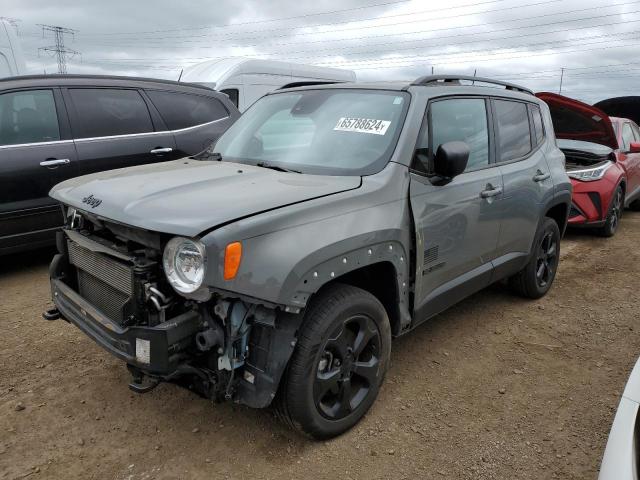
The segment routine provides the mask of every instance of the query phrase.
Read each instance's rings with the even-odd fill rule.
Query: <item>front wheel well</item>
[[[385,261],[368,265],[346,273],[334,279],[322,287],[318,293],[323,290],[328,286],[336,283],[345,284],[360,288],[372,294],[381,302],[385,309],[390,320],[391,331],[395,333],[400,331],[400,316],[398,282],[398,276],[394,265],[390,262]]]
[[[561,236],[564,232],[567,224],[569,205],[562,203],[554,206],[549,209],[544,215],[554,220],[558,226]]]

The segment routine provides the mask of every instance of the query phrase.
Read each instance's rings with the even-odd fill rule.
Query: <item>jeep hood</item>
[[[618,149],[617,139],[610,118],[602,110],[574,99],[552,93],[542,92],[535,95],[547,103],[550,109],[556,137],[559,139],[576,140],[601,144],[614,149]]]
[[[356,176],[323,176],[281,172],[265,168],[236,163],[215,161],[200,161],[186,159],[107,171],[70,179],[55,186],[50,193],[51,197],[63,203],[105,218],[129,225],[149,230],[193,237],[207,230],[234,220],[301,202],[358,188],[361,184],[361,178]]]

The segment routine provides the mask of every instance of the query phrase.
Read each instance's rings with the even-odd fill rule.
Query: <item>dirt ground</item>
[[[42,321],[40,314],[49,303],[47,268],[50,250],[1,259],[0,270],[0,478],[111,479],[297,478],[344,479],[424,478],[429,479],[595,479],[621,390],[640,351],[640,310],[637,303],[640,268],[640,213],[627,212],[616,238],[604,239],[571,232],[562,243],[562,260],[554,288],[546,298],[532,302],[513,297],[500,286],[488,288],[393,343],[392,365],[379,398],[366,418],[349,433],[328,442],[312,442],[281,426],[269,410],[257,411],[230,404],[214,404],[174,385],[162,385],[148,394],[138,395],[127,390],[128,374],[123,366],[68,323]]]

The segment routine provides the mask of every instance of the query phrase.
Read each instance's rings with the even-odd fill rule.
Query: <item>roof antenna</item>
[[[477,75],[477,69],[478,68],[474,69],[474,73],[473,77],[476,77]],[[475,80],[473,81],[472,82],[472,86],[476,85],[475,84]]]
[[[177,81],[179,82],[181,79],[183,73],[183,69],[181,69],[181,73],[180,71],[179,77]]]

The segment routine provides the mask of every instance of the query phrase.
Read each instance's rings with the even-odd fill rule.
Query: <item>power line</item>
[[[58,26],[38,24],[42,27],[43,36],[44,38],[45,32],[52,32],[55,39],[55,46],[40,47],[38,51],[43,51],[51,53],[55,55],[57,60],[59,74],[67,74],[67,57],[72,57],[79,54],[79,52],[65,47],[64,42],[64,35],[69,34],[74,35],[77,31],[69,28]]]
[[[175,29],[168,29],[147,31],[115,32],[87,34],[90,36],[115,36],[149,34],[157,33],[164,34],[168,32],[183,31],[190,31],[212,29],[219,29],[254,24],[269,23],[316,16],[333,14],[366,9],[405,3],[409,3],[411,0],[394,1],[344,9],[320,12],[280,18],[251,21],[238,23],[232,23],[217,25],[183,27]],[[458,5],[457,8],[464,8],[482,5],[507,1],[508,0],[488,0],[469,4]],[[428,10],[432,12],[452,9],[450,7]],[[355,20],[351,20],[346,22],[338,22],[332,24],[345,23],[351,23]],[[332,25],[328,24],[306,25],[313,26]],[[370,19],[365,19],[359,21],[372,20]],[[374,19],[381,17],[375,17]]]
[[[188,35],[189,39],[215,36],[216,41],[239,35],[247,39],[275,38],[324,34],[376,28],[392,27],[412,23],[420,23],[466,17],[480,14],[495,13],[562,2],[564,0],[545,0],[532,3],[475,12],[433,17],[428,19],[412,20],[394,23],[358,26],[346,28],[311,32],[292,32],[292,27],[282,27],[266,30],[254,30],[246,32],[236,32],[221,34]],[[357,23],[373,20],[377,21],[400,16],[413,16],[443,10],[452,10],[448,7],[439,9],[407,13],[342,22],[325,23],[314,25],[305,25],[296,28],[305,28]],[[161,42],[169,40],[186,38],[184,36],[174,37],[163,35],[158,38],[147,38],[138,40]],[[203,40],[181,40],[181,43],[189,43],[199,42]],[[461,27],[451,27],[443,29],[429,29],[429,31],[448,30]],[[269,35],[256,35],[245,37],[246,34],[256,34],[269,33]],[[609,6],[619,6],[637,2],[627,2],[629,3],[614,4]],[[591,10],[604,7],[593,7],[575,11]],[[105,43],[96,45],[112,46],[117,45],[112,43]],[[115,39],[115,41],[130,42],[130,39]],[[283,31],[286,33],[274,36],[273,32]],[[552,15],[558,15],[571,12],[558,12]],[[507,0],[494,0],[490,3]]]
[[[474,63],[499,60],[505,60],[548,56],[570,53],[578,53],[590,51],[626,48],[640,45],[640,43],[629,43],[631,44],[590,48],[586,49],[576,49],[559,52],[560,51],[542,52],[529,52],[525,54],[517,55],[513,55],[496,59],[497,58],[481,58],[475,57],[468,60],[464,59],[457,59],[449,62],[443,61],[433,64],[427,61],[423,60],[416,63],[411,63],[411,61],[404,61],[410,63],[387,65],[376,65],[371,67],[361,66],[352,68],[359,70],[377,70],[393,68],[397,69],[406,67],[425,66],[428,64],[429,68],[433,65],[445,65],[448,63]],[[332,63],[318,63],[319,66],[328,66]],[[566,49],[571,47],[562,47]]]
[[[616,25],[635,23],[640,22],[640,19],[637,20],[619,21],[608,23],[602,23],[593,25],[525,34],[521,34],[510,37],[503,37],[480,39],[476,38],[470,41],[458,42],[448,42],[443,46],[455,46],[470,43],[476,43],[515,38],[527,37],[574,31]],[[201,56],[199,57],[163,57],[129,58],[93,58],[93,62],[134,62],[154,60],[159,61],[189,60],[198,61],[214,60],[220,58],[229,58],[227,57],[213,57]],[[521,26],[485,32],[475,32],[433,37],[427,40],[435,40],[460,37],[473,36],[481,34],[497,33],[509,31],[517,31],[526,28]],[[575,21],[569,20],[568,21],[552,22],[526,26],[527,28],[542,27]],[[608,16],[617,16],[617,14],[597,16],[574,19],[577,21],[600,18]],[[403,41],[391,44],[387,43],[378,45],[394,45],[407,42]],[[424,39],[409,40],[408,42],[416,42],[426,40]],[[626,34],[626,32],[621,32],[613,35],[621,35]],[[436,47],[441,45],[436,45],[430,44],[430,47]],[[415,48],[409,47],[404,50],[410,50]],[[187,64],[193,64],[197,62],[187,62]],[[378,44],[367,44],[370,46],[374,46]],[[394,52],[403,50],[393,49]],[[364,52],[351,52],[354,54]],[[260,55],[272,55],[270,54],[257,54]],[[303,51],[309,53],[313,51]],[[422,46],[416,48],[425,48]]]
[[[498,50],[512,50],[529,48],[534,47],[541,47],[545,45],[555,45],[559,43],[563,43],[601,38],[607,38],[624,35],[629,35],[628,32],[585,36],[569,40],[554,40],[497,47],[489,50],[485,47],[448,53],[434,54],[398,55],[392,57],[380,58],[367,58],[350,60],[323,62],[338,65],[352,65],[364,63],[369,64],[384,62],[406,61],[406,59],[435,59],[443,57],[452,59],[462,55],[480,54],[481,57],[486,56],[501,55],[508,52],[498,52]],[[582,45],[586,45],[602,43],[609,41],[626,41],[624,40],[615,39],[596,42],[582,43]],[[561,48],[568,48],[559,46],[554,48],[549,48],[546,50],[553,50]],[[628,38],[633,40],[640,38],[629,36]],[[358,52],[362,54],[366,52]]]
[[[384,65],[398,65],[413,61],[426,62],[437,65],[444,65],[454,63],[480,62],[541,56],[555,55],[561,53],[568,53],[559,50],[566,48],[572,48],[572,44],[560,47],[547,48],[542,52],[530,51],[523,55],[524,52],[514,52],[520,55],[510,55],[509,52],[502,52],[492,51],[488,53],[482,53],[482,50],[461,52],[452,54],[436,54],[427,56],[417,55],[413,55],[380,59],[357,60],[342,62],[318,62],[317,65],[326,66],[330,65],[345,68],[361,68],[360,65],[364,65],[381,66],[379,62],[384,62]],[[625,42],[628,40],[624,39],[622,40],[604,40],[595,42],[581,43],[581,45],[590,45],[615,42]],[[536,44],[524,44],[517,47],[519,49],[557,42],[544,42]],[[606,48],[622,48],[637,45],[639,43],[631,43],[626,45],[617,45]],[[498,50],[511,50],[511,47],[502,47]],[[635,37],[629,38],[629,40],[638,40],[640,37]],[[495,58],[504,55],[509,55],[505,57]],[[580,49],[575,51],[584,51]]]
[[[638,0],[633,1],[609,5],[605,7],[592,7],[532,16],[530,15],[525,17],[513,19],[508,19],[492,22],[492,25],[524,21],[535,19],[551,17],[600,9],[619,6],[623,6],[640,3]],[[515,30],[533,27],[563,24],[579,21],[598,19],[607,17],[618,16],[619,12],[614,14],[600,15],[576,19],[572,19],[535,25],[527,25],[498,30],[498,32],[502,31]],[[201,48],[211,49],[211,46],[186,46],[176,45],[176,43],[193,43],[190,41],[184,40],[170,45],[144,45],[140,48],[151,49],[155,48],[170,49],[188,48],[186,49]],[[371,36],[351,37],[342,39],[330,40],[325,40],[321,42],[336,41],[361,40],[373,38],[403,35],[409,33],[422,33],[423,31],[417,32],[407,32],[377,35]],[[485,27],[487,23],[480,23],[471,25],[433,29],[429,29],[429,33],[443,31],[453,31],[478,27]],[[435,39],[450,38],[460,36],[484,34],[494,32],[477,32],[475,33],[465,33],[456,35],[433,37],[425,39],[430,41]],[[329,33],[331,32],[307,32],[295,33],[289,32],[289,35],[280,35],[283,37],[293,37],[303,35]],[[389,24],[377,27],[383,27],[410,24],[408,23],[424,22],[424,20],[411,20],[411,21]],[[278,44],[283,46],[294,45],[299,45],[303,43],[316,43],[316,41],[308,42],[295,40],[291,42]],[[268,52],[260,55],[281,55],[281,52]],[[120,46],[117,44],[93,44],[97,46]],[[539,3],[532,3],[534,4],[521,5],[520,8],[539,5]],[[226,56],[209,57],[209,59],[226,58]],[[265,46],[258,44],[253,45],[245,45],[245,47],[258,46]],[[292,52],[287,51],[286,54],[289,59]],[[638,12],[626,12],[626,14],[633,13]],[[236,47],[244,47],[237,44]],[[325,51],[328,49],[322,49],[319,51]]]
[[[606,34],[583,36],[577,39],[557,40],[553,40],[513,45],[495,48],[494,51],[489,50],[488,53],[486,47],[436,54],[396,55],[392,57],[382,58],[367,58],[324,61],[325,62],[315,62],[321,65],[346,66],[354,68],[359,65],[376,64],[382,63],[387,64],[410,61],[408,60],[431,60],[444,57],[459,60],[460,55],[467,55],[479,53],[481,57],[503,55],[507,52],[496,52],[495,50],[510,50],[544,46],[570,42],[601,38],[609,38],[624,35],[628,35],[628,32]],[[379,50],[371,51],[350,52],[349,55],[354,55],[370,53],[386,53]],[[287,56],[287,59],[315,59],[318,57],[300,56]],[[408,50],[422,49],[424,46],[401,49],[394,49],[390,53]],[[448,43],[444,45],[438,44],[430,46],[433,48],[444,46],[455,45]],[[603,41],[599,42],[590,42],[583,45],[603,43]],[[229,58],[227,57],[209,57],[209,59],[222,58]],[[260,54],[258,56],[270,56],[273,54]],[[604,41],[623,41],[625,40],[606,40]],[[570,46],[565,46],[560,48],[570,48]],[[505,38],[519,38],[517,36]],[[104,60],[106,64],[111,60]],[[631,13],[640,13],[639,10]],[[636,39],[636,37],[631,37],[631,39]],[[119,61],[115,59],[115,64]],[[528,35],[520,35],[524,37]]]

